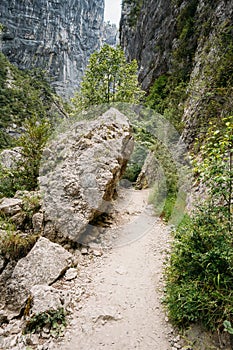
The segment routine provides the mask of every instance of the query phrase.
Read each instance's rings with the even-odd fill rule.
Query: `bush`
[[[66,325],[67,325],[66,320],[66,314],[63,308],[56,310],[52,310],[38,314],[37,314],[27,321],[26,325],[23,332],[24,334],[31,333],[38,333],[42,331],[45,326],[49,328],[50,333],[56,337],[60,336],[63,332]]]
[[[22,158],[18,161],[15,164],[11,169],[3,168],[0,164],[0,197],[12,197],[17,190],[25,190],[32,191],[37,189],[40,163],[42,155],[43,149],[51,132],[51,123],[46,119],[38,120],[36,116],[33,116],[24,122],[24,132],[17,141],[17,146],[21,147],[21,152]]]
[[[1,235],[0,242],[0,254],[8,259],[17,260],[27,255],[36,242],[38,238],[38,235],[33,234],[29,235],[24,234],[20,232],[16,232],[15,226],[9,222],[5,221],[5,225],[6,233]]]
[[[172,249],[170,264],[166,271],[167,275],[165,302],[167,306],[170,319],[177,327],[185,327],[190,325],[190,323],[199,322],[208,329],[215,330],[222,327],[224,320],[233,320],[233,293],[232,289],[233,277],[233,253],[232,238],[230,234],[227,234],[226,228],[227,224],[224,221],[221,225],[219,221],[211,211],[207,208],[203,208],[195,218],[187,220],[180,225],[175,234],[175,238]]]
[[[206,135],[206,142],[201,148],[201,162],[194,162],[199,179],[207,187],[209,196],[205,204],[199,205],[191,218],[187,219],[177,228],[171,254],[170,263],[166,271],[167,276],[165,301],[171,321],[179,327],[185,327],[194,322],[199,322],[209,330],[223,330],[224,324],[233,322],[233,293],[232,289],[233,277],[233,250],[232,227],[233,181],[233,119],[229,117],[222,120],[221,125],[210,125],[209,130]]]

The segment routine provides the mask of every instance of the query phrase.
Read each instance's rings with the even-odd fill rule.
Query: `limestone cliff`
[[[163,92],[169,95],[169,90],[178,88],[182,82],[182,98],[177,103],[182,102],[181,118],[184,126],[183,137],[188,144],[192,144],[195,137],[205,133],[205,128],[210,118],[218,118],[232,113],[232,109],[233,39],[232,31],[233,19],[233,3],[229,0],[217,0],[213,1],[205,0],[137,0],[131,1],[123,0],[122,15],[120,27],[120,40],[129,60],[136,58],[139,64],[139,79],[144,89],[149,91],[159,77],[166,76],[163,82],[161,80],[156,92],[163,87],[164,81],[168,78],[172,84],[166,86]],[[180,99],[176,91],[175,99]]]
[[[2,0],[0,3],[0,21],[4,26],[4,30],[1,36],[1,47],[2,51],[12,63],[23,69],[28,68],[39,67],[47,71],[51,76],[53,80],[52,82],[58,93],[62,95],[70,95],[79,82],[87,63],[88,57],[100,46],[104,12],[104,0],[69,0],[65,1],[59,0],[27,0],[23,1],[9,0]]]

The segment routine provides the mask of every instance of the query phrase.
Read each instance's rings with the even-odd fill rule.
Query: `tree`
[[[81,86],[80,91],[76,93],[74,98],[72,100],[75,111],[87,110],[89,107],[103,104],[107,104],[115,102],[124,102],[138,104],[144,95],[138,83],[137,74],[137,68],[138,70],[136,59],[129,63],[128,63],[122,50],[119,46],[115,48],[108,45],[104,45],[99,52],[95,52],[91,55]]]

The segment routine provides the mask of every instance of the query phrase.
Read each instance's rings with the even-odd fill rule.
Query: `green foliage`
[[[175,126],[178,131],[182,131],[183,126],[181,121],[182,115],[183,117],[184,106],[183,104],[187,95],[186,90],[188,84],[181,80],[179,82],[176,75],[162,75],[156,79],[146,99],[146,105],[157,112],[163,114],[165,118],[171,122]]]
[[[56,337],[63,335],[64,330],[67,324],[66,319],[66,313],[63,308],[61,308],[57,310],[51,310],[43,313],[37,314],[27,321],[26,325],[23,332],[24,334],[31,333],[38,333],[42,331],[44,326],[45,327],[49,328],[50,334],[51,334]]]
[[[229,333],[229,334],[233,334],[233,329],[231,324],[232,323],[226,320],[223,322],[224,330],[225,331]]]
[[[197,166],[201,181],[207,186],[212,206],[215,207],[216,215],[221,216],[226,216],[230,233],[232,230],[233,220],[232,215],[233,217],[233,115],[227,118],[223,118],[220,125],[214,125],[211,123],[205,138],[205,143],[201,146],[200,153],[202,160],[201,164]],[[219,211],[219,214],[216,212]]]
[[[130,27],[135,27],[137,23],[141,10],[143,4],[143,0],[123,0],[122,6],[126,5],[130,7],[130,12],[127,18],[128,19],[128,23]]]
[[[171,256],[170,265],[167,270],[166,294],[165,301],[167,305],[170,319],[176,325],[180,327],[188,327],[191,323],[200,322],[208,329],[214,330],[222,325],[224,320],[228,319],[232,320],[233,314],[233,295],[232,291],[233,275],[233,256],[232,237],[227,232],[224,223],[220,224],[218,218],[207,208],[203,208],[188,224],[187,222],[179,227],[176,233]]]
[[[13,197],[15,193],[19,188],[20,190],[20,186],[17,186],[17,182],[16,178],[17,173],[15,169],[11,169],[5,168],[0,164],[0,198],[7,197]]]
[[[1,217],[0,220],[0,227],[6,232],[3,234],[1,234],[0,241],[0,254],[8,259],[17,260],[27,255],[38,239],[38,235],[33,234],[27,235],[16,231],[15,225],[11,223],[10,219],[5,218]]]
[[[51,125],[48,119],[44,119],[38,120],[34,115],[30,119],[25,121],[24,126],[25,130],[18,140],[17,145],[21,147],[22,160],[18,162],[17,166],[18,170],[18,184],[20,184],[23,189],[31,191],[37,189],[38,185],[39,168],[42,155],[43,149],[51,133]]]
[[[81,85],[80,91],[76,93],[74,98],[72,100],[74,107],[74,112],[78,112],[89,109],[92,106],[103,104],[108,104],[118,102],[139,103],[144,94],[138,85],[137,74],[137,64],[136,59],[129,63],[127,63],[123,52],[120,47],[114,48],[108,45],[104,45],[99,52],[96,52],[92,54],[84,76]]]
[[[17,190],[25,190],[32,191],[37,189],[40,163],[42,155],[43,149],[51,133],[51,122],[47,119],[37,119],[37,117],[33,115],[30,119],[26,119],[23,125],[24,131],[19,138],[16,143],[17,146],[21,147],[21,159],[17,161],[13,168],[9,169],[0,166],[0,198],[5,196],[8,197],[12,197]]]
[[[1,107],[0,130],[0,149],[9,147],[15,143],[16,137],[12,137],[11,134],[18,135],[23,123],[26,119],[29,119],[35,115],[37,116],[38,120],[45,118],[52,120],[57,117],[55,112],[52,112],[52,105],[60,106],[61,102],[53,91],[48,82],[44,72],[38,69],[31,71],[21,71],[9,62],[5,56],[0,52],[0,103]]]
[[[131,182],[135,182],[141,170],[145,160],[147,152],[145,148],[141,145],[140,144],[136,144],[132,155],[130,159],[127,164],[127,167],[124,173],[123,178],[128,180]]]
[[[163,173],[161,177],[155,185],[154,189],[153,194],[150,199],[150,203],[154,205],[156,214],[158,214],[168,222],[170,218],[175,205],[179,188],[178,182],[179,176],[177,166],[170,151],[164,143],[164,142],[159,139],[158,134],[157,136],[150,132],[151,128],[153,131],[153,121],[156,129],[157,127],[156,115],[154,122],[153,118],[148,120],[144,119],[141,121],[135,124],[134,129],[135,135],[135,139],[142,145],[146,148],[151,150],[158,163],[161,168]]]
[[[232,290],[233,276],[233,252],[232,229],[232,195],[233,173],[232,161],[233,143],[233,126],[232,117],[223,120],[221,127],[211,125],[206,136],[206,142],[201,148],[202,163],[195,162],[196,170],[200,180],[208,187],[209,198],[206,203],[199,206],[191,218],[186,217],[184,222],[177,228],[171,254],[170,263],[166,272],[167,276],[165,301],[171,321],[179,327],[186,327],[193,323],[198,322],[208,329],[213,330],[222,328],[225,320],[232,322],[233,318],[233,294]]]

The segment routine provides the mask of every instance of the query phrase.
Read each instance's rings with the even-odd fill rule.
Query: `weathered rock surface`
[[[70,95],[79,82],[87,63],[90,54],[100,47],[104,13],[104,0],[81,1],[77,0],[70,0],[66,1],[60,0],[40,0],[30,1],[2,0],[0,4],[0,22],[6,27],[0,39],[0,48],[10,61],[23,69],[39,67],[48,71],[54,79],[53,84],[59,94],[66,95]]]
[[[114,47],[118,44],[118,41],[119,31],[116,25],[117,24],[112,24],[109,22],[104,22],[102,36],[102,45],[105,44],[110,45]]]
[[[219,108],[216,112],[216,117],[230,115],[232,110],[232,87],[225,96],[223,92],[225,87],[221,72],[229,70],[231,76],[232,44],[233,4],[230,0],[216,0],[212,2],[205,0],[188,0],[175,1],[165,0],[131,1],[123,0],[123,7],[120,28],[120,42],[129,60],[136,58],[139,65],[139,79],[143,88],[148,91],[158,77],[162,75],[174,76],[187,83],[187,98],[184,109],[183,117],[184,127],[183,138],[189,147],[195,138],[205,132],[205,127],[214,109]],[[229,62],[218,72],[218,67],[228,58]]]
[[[3,168],[14,168],[14,167],[18,161],[22,159],[21,153],[21,149],[20,147],[16,147],[11,149],[6,149],[0,152],[0,163]]]
[[[41,237],[26,257],[19,260],[15,267],[11,278],[8,280],[6,288],[6,308],[12,313],[16,315],[19,314],[21,309],[24,305],[30,293],[30,289],[34,286],[44,284],[49,285],[55,281],[61,274],[63,274],[72,262],[72,255],[62,247],[55,243],[50,242],[47,238]]]
[[[32,307],[31,307],[29,316],[32,317],[37,314],[43,313],[52,310],[57,310],[61,308],[66,308],[70,301],[69,293],[66,291],[56,289],[51,286],[45,285],[36,285],[31,288],[30,295],[32,299]]]
[[[23,202],[21,199],[15,198],[3,198],[0,203],[0,213],[8,215],[13,215],[20,212],[22,208]]]
[[[105,211],[114,195],[115,188],[126,166],[128,160],[133,148],[133,142],[131,134],[129,122],[125,116],[115,109],[112,108],[97,119],[89,122],[79,122],[72,126],[72,130],[67,131],[61,134],[53,141],[48,145],[44,152],[44,159],[41,169],[40,184],[43,194],[44,202],[43,206],[45,222],[45,236],[54,239],[53,234],[57,233],[56,239],[59,237],[81,243],[80,239],[89,222],[95,218],[98,214]]]
[[[75,279],[77,277],[78,273],[77,269],[75,268],[71,268],[67,270],[65,276],[64,275],[65,280],[69,281]]]
[[[139,1],[131,2],[123,1],[123,5],[120,26],[120,42],[129,60],[136,58],[139,64],[139,79],[144,89],[148,89],[156,77],[163,73],[167,72],[170,62],[171,47],[174,39],[176,36],[176,31],[175,27],[176,23],[176,17],[174,13],[174,7],[171,1],[167,0],[149,0],[138,5],[139,10],[134,10]]]
[[[159,165],[154,153],[150,151],[146,158],[145,162],[139,175],[136,182],[136,188],[141,189],[153,186],[153,185],[158,178],[159,174]]]

